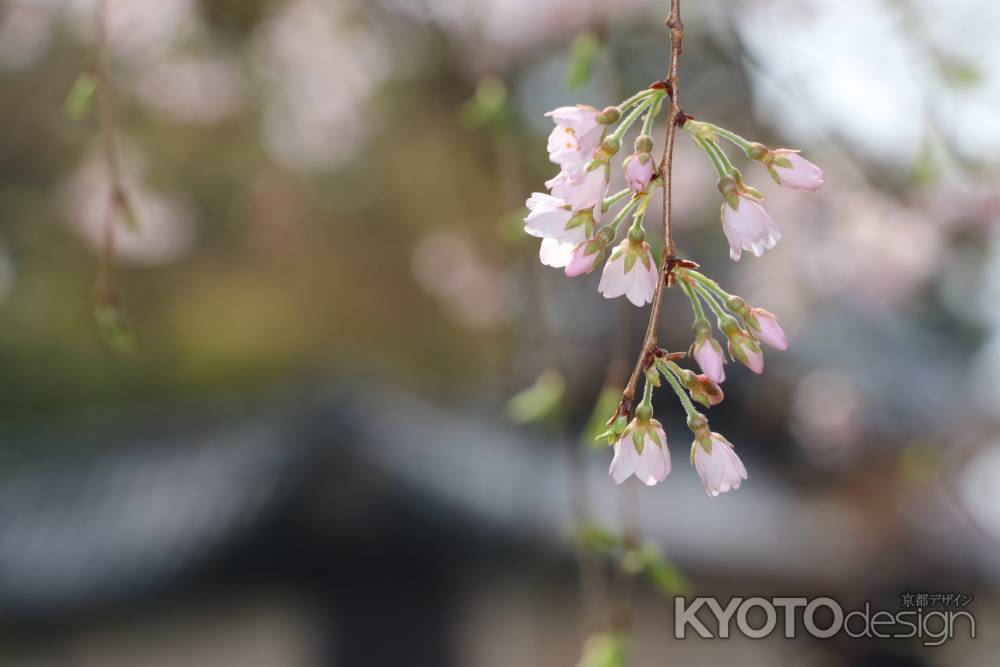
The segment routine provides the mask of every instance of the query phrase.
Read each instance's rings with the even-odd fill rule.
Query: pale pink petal
[[[607,188],[607,169],[603,166],[598,166],[597,168],[585,171],[580,176],[575,178],[563,172],[547,183],[547,187],[551,182],[551,191],[554,196],[564,200],[568,203],[573,211],[578,211],[593,207],[602,202]]]
[[[565,242],[558,239],[550,238],[544,238],[541,243],[539,253],[540,261],[544,265],[556,268],[561,268],[567,266],[572,256],[576,244],[572,242]]]
[[[615,298],[624,294],[627,287],[625,280],[624,266],[625,258],[625,252],[616,258],[614,252],[606,263],[597,290],[607,298]]]
[[[643,452],[640,456],[645,462],[648,477],[640,479],[646,484],[650,486],[662,481],[667,477],[671,470],[671,462],[665,434],[662,429],[656,429],[663,446],[657,445],[652,438],[646,437]]]
[[[634,461],[636,454],[634,447],[631,441],[631,435],[628,432],[624,437],[618,440],[614,445],[614,456],[609,469],[609,473],[612,479],[615,483],[620,484],[626,480],[634,471]]]

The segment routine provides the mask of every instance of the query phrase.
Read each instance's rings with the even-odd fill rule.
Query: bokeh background
[[[684,135],[678,138],[674,208],[680,250],[734,292],[780,315],[791,340],[788,352],[769,354],[762,377],[732,366],[711,423],[737,446],[751,473],[742,490],[709,500],[686,462],[689,438],[679,406],[660,395],[654,405],[671,439],[675,472],[659,487],[613,486],[606,474],[610,453],[588,444],[595,404],[634,359],[648,313],[598,295],[597,274],[572,280],[537,263],[537,241],[520,232],[524,198],[555,171],[545,155],[546,109],[581,100],[602,107],[665,75],[665,2],[564,0],[109,0],[109,56],[123,169],[141,227],[118,236],[118,284],[133,343],[130,353],[107,343],[92,313],[108,179],[95,116],[68,118],[64,105],[75,80],[94,63],[94,0],[1,0],[0,25],[0,663],[21,666],[575,665],[590,633],[626,628],[633,665],[993,665],[1000,646],[1000,430],[1000,189],[1000,4],[974,0],[686,1],[681,100],[687,112],[774,146],[800,148],[826,171],[827,186],[812,196],[779,190],[755,164],[743,169],[785,232],[783,241],[763,257],[729,263],[711,166]],[[907,593],[971,594],[978,634],[928,650],[915,640],[672,640],[673,595],[833,595],[846,606],[897,609]],[[667,294],[660,339],[673,350],[690,343],[690,311],[680,294]]]

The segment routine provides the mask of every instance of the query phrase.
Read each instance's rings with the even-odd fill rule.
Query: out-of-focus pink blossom
[[[649,153],[635,153],[625,160],[624,167],[624,171],[626,180],[631,190],[636,193],[645,193],[652,179],[654,172],[654,166],[653,161]]]
[[[751,308],[750,311],[753,320],[757,325],[755,332],[756,337],[763,342],[775,349],[783,351],[787,349],[787,338],[775,315],[761,308]]]
[[[593,169],[588,170],[581,168],[576,174],[564,169],[544,184],[550,190],[553,196],[565,200],[574,212],[593,207],[602,203],[608,184],[608,170],[606,166],[600,165]]]
[[[743,480],[748,478],[747,472],[742,462],[733,449],[732,445],[720,434],[711,432],[710,445],[708,450],[696,440],[693,444],[693,462],[707,494],[712,497],[739,488]]]
[[[817,166],[808,160],[800,156],[797,151],[786,149],[778,149],[771,152],[774,159],[770,164],[772,174],[780,185],[796,190],[808,192],[818,190],[825,182],[824,172]],[[778,163],[787,160],[788,165]]]
[[[641,307],[652,300],[659,278],[659,272],[649,245],[643,241],[639,242],[626,238],[618,246],[605,265],[598,289],[607,298],[614,298],[624,295],[637,307]]]
[[[710,336],[695,343],[693,355],[696,361],[706,377],[710,379],[717,384],[721,384],[725,379],[724,364],[724,357],[722,349],[718,342]]]
[[[740,195],[736,210],[726,202],[722,207],[722,226],[730,246],[730,256],[733,261],[739,261],[743,250],[747,250],[760,257],[766,249],[772,249],[781,238],[781,233],[776,223],[762,206],[756,200]]]
[[[614,456],[608,472],[615,483],[620,484],[633,474],[646,485],[651,486],[664,480],[671,471],[671,464],[666,435],[660,423],[655,418],[643,423],[636,419],[629,424],[622,436],[614,445]]]
[[[561,107],[544,114],[551,117],[556,124],[549,137],[547,146],[550,160],[559,165],[561,169],[576,178],[591,158],[601,142],[604,126],[596,121],[598,110],[590,106],[579,105]]]

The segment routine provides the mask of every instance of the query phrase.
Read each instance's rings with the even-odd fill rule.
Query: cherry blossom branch
[[[107,340],[116,348],[126,352],[131,346],[131,337],[126,327],[119,307],[115,273],[115,233],[119,217],[127,228],[136,227],[134,211],[125,187],[118,150],[113,97],[108,61],[107,0],[98,0],[95,9],[95,44],[94,63],[99,131],[109,184],[108,201],[103,226],[103,241],[99,267],[94,289],[95,315]]]
[[[639,376],[651,364],[657,341],[657,330],[664,286],[668,281],[667,275],[676,256],[676,250],[672,233],[672,210],[671,206],[673,150],[677,125],[686,118],[679,104],[679,63],[684,33],[684,28],[680,13],[680,0],[671,0],[671,10],[664,24],[670,31],[671,43],[667,77],[663,83],[670,99],[663,152],[658,167],[660,176],[663,180],[663,196],[662,219],[663,242],[661,251],[660,272],[653,298],[650,316],[638,358],[624,390],[618,408],[609,421],[609,425],[622,414],[630,415]]]

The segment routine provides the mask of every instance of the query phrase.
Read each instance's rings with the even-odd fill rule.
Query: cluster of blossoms
[[[586,106],[562,107],[548,113],[556,125],[548,139],[548,154],[561,170],[545,184],[551,194],[533,193],[527,201],[526,233],[541,238],[540,259],[543,264],[563,269],[570,278],[593,271],[607,254],[598,288],[607,299],[624,296],[638,308],[653,301],[662,280],[668,286],[677,283],[692,303],[695,339],[689,352],[702,371],[699,375],[676,364],[687,353],[669,353],[657,347],[643,363],[646,389],[631,421],[627,405],[615,412],[603,436],[615,448],[609,474],[617,484],[634,475],[648,486],[664,480],[672,468],[662,425],[652,417],[651,391],[666,379],[686,410],[688,426],[694,435],[690,459],[710,497],[738,488],[748,473],[728,440],[709,429],[707,418],[694,408],[693,400],[709,408],[723,400],[725,352],[712,335],[703,304],[714,314],[718,330],[727,338],[728,356],[760,374],[764,367],[761,343],[782,351],[787,347],[786,337],[773,313],[751,306],[696,270],[697,263],[665,256],[660,267],[645,239],[644,221],[651,194],[665,182],[652,157],[653,140],[650,134],[654,120],[668,96],[668,87],[655,84],[617,105],[600,110]],[[723,197],[721,220],[732,260],[738,261],[745,249],[758,257],[781,240],[780,229],[761,204],[762,193],[745,183],[719,143],[719,139],[730,141],[763,166],[779,185],[810,192],[823,186],[823,171],[791,149],[771,149],[722,128],[682,115],[678,124],[706,154],[717,172],[719,190]],[[634,150],[621,164],[627,188],[608,194],[613,158],[619,152],[624,134],[642,117],[642,127],[634,142]],[[632,220],[622,240],[616,243],[621,223],[630,216]]]

